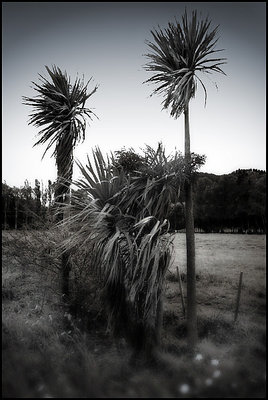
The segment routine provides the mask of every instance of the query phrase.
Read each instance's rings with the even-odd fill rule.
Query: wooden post
[[[161,334],[163,322],[163,302],[162,293],[159,298],[157,306],[156,323],[156,343],[157,341],[156,345],[159,346],[161,345]]]
[[[177,271],[177,276],[179,284],[181,297],[182,307],[184,318],[185,316],[185,309],[184,298],[182,285],[181,278],[178,267],[176,267]]]
[[[235,312],[234,321],[234,323],[237,319],[239,308],[240,296],[241,292],[242,282],[243,272],[240,272],[239,284],[238,289],[236,303]]]

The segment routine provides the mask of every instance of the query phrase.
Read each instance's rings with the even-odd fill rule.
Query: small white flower
[[[205,380],[205,384],[208,386],[211,386],[213,382],[214,381],[210,378],[208,378]]]
[[[212,376],[215,378],[217,378],[221,375],[221,371],[220,370],[216,370],[214,371]]]
[[[68,321],[71,321],[72,317],[70,313],[65,312],[64,317],[68,319]]]
[[[182,384],[179,388],[180,393],[185,394],[189,392],[190,388],[188,384]]]
[[[219,364],[219,360],[215,359],[213,359],[212,358],[211,363],[213,366],[218,366]]]
[[[40,392],[44,390],[45,386],[43,384],[39,384],[37,388],[37,391]]]
[[[203,358],[202,354],[198,353],[200,354],[196,354],[195,359],[195,360],[199,361],[203,359]]]

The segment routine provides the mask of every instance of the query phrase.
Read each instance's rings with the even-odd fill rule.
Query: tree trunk
[[[197,324],[196,301],[196,289],[195,266],[195,246],[194,223],[193,205],[192,186],[190,171],[191,156],[190,147],[189,115],[188,105],[187,105],[184,112],[185,120],[185,152],[186,172],[189,173],[185,185],[185,212],[186,234],[187,269],[187,326],[188,344],[189,350],[194,351],[197,343]]]
[[[145,320],[143,315],[134,318],[129,316],[130,312],[126,312],[126,327],[125,336],[133,351],[131,357],[130,362],[135,365],[140,364],[155,364],[160,353],[161,345],[161,337],[163,321],[163,300],[162,289],[160,289],[161,292],[156,306],[151,308],[150,315]],[[144,300],[142,295],[139,300],[143,304],[139,304],[138,308],[142,309]]]
[[[161,344],[161,337],[163,321],[163,303],[162,292],[158,301],[157,307],[156,322],[156,346],[160,346]]]
[[[61,257],[61,289],[64,302],[65,301],[67,301],[69,296],[69,276],[71,268],[71,266],[69,260],[69,252],[65,250]],[[66,190],[66,188],[65,188],[58,183],[57,182],[57,187],[55,191],[55,200],[59,203],[58,208],[56,215],[56,222],[58,223],[64,220],[64,213],[63,208],[65,200]]]
[[[62,156],[60,152],[58,152],[57,157],[57,175],[58,177],[55,192],[55,201],[58,202],[58,209],[56,215],[56,222],[60,222],[64,220],[64,205],[69,197],[70,189],[70,182],[72,178],[73,167],[72,160],[72,146],[70,145],[69,153],[69,157],[66,157],[70,160],[68,164],[62,162]],[[69,251],[65,251],[62,255],[61,260],[61,286],[63,299],[65,302],[68,301],[69,295],[69,277],[71,269],[71,265],[69,261]],[[63,144],[58,148],[60,148]]]

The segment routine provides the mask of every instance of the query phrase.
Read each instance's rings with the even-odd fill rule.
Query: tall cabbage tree
[[[86,122],[87,116],[90,120],[94,114],[90,109],[85,107],[86,101],[98,90],[96,85],[92,91],[88,92],[88,85],[91,79],[85,84],[83,79],[77,77],[72,85],[66,72],[62,72],[61,69],[54,65],[51,69],[46,66],[46,69],[49,75],[48,79],[39,74],[40,83],[38,84],[33,82],[37,96],[33,97],[27,97],[23,96],[23,104],[32,107],[33,111],[30,115],[29,123],[37,128],[41,128],[38,133],[39,138],[33,146],[46,144],[46,148],[43,157],[50,148],[54,147],[52,155],[56,158],[57,174],[57,184],[55,190],[55,200],[59,206],[59,210],[56,216],[57,221],[63,220],[63,210],[62,205],[67,200],[73,173],[73,150],[77,144],[85,139]],[[67,254],[63,254],[62,265],[62,290],[64,294],[68,294],[68,287],[69,265],[67,259]]]
[[[146,41],[151,51],[145,55],[149,60],[145,66],[146,70],[155,74],[145,82],[159,85],[152,93],[164,95],[163,108],[170,110],[170,114],[176,119],[183,113],[185,122],[185,162],[189,172],[189,178],[185,183],[185,208],[186,230],[187,264],[187,319],[189,347],[194,348],[197,341],[196,291],[195,282],[195,245],[192,188],[190,173],[191,158],[189,120],[189,102],[195,95],[198,83],[200,83],[204,91],[206,104],[207,94],[205,85],[201,77],[216,72],[224,74],[220,66],[225,63],[225,58],[217,58],[213,55],[221,50],[216,49],[218,27],[210,29],[211,22],[207,18],[198,20],[196,11],[193,11],[190,19],[185,11],[181,22],[169,23],[167,28],[163,30],[159,28],[151,31],[154,41]]]

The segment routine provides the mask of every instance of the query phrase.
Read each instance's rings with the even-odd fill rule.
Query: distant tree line
[[[255,233],[266,233],[266,172],[262,170],[252,169],[239,169],[229,174],[219,175],[197,172],[195,178],[193,189],[194,195],[194,207],[195,229],[205,232],[210,232]],[[173,213],[169,216],[172,229],[177,230],[183,229],[185,225],[184,219],[183,200],[184,195],[182,192],[182,201],[174,206]]]
[[[24,186],[19,188],[15,187],[9,187],[6,183],[2,183],[2,229],[39,229],[45,226],[51,219],[51,209],[54,197],[54,190],[55,184],[48,180],[48,184],[46,188],[38,179],[35,179],[35,186],[32,188],[27,179],[26,181],[25,179]]]
[[[194,205],[195,227],[196,231],[211,232],[256,233],[266,233],[266,172],[258,169],[239,169],[229,174],[219,175],[199,172],[195,172],[195,179],[193,188],[194,196]],[[11,187],[2,182],[2,229],[39,229],[49,224],[52,218],[55,184],[49,180],[46,187],[36,179],[33,188],[26,179],[23,188]],[[180,230],[185,228],[184,209],[184,193],[182,189],[179,203],[173,205],[173,210],[168,217],[170,222],[171,230]],[[139,169],[142,164],[142,160],[137,154],[129,152],[117,152],[120,156],[119,161],[124,169],[130,172]]]

